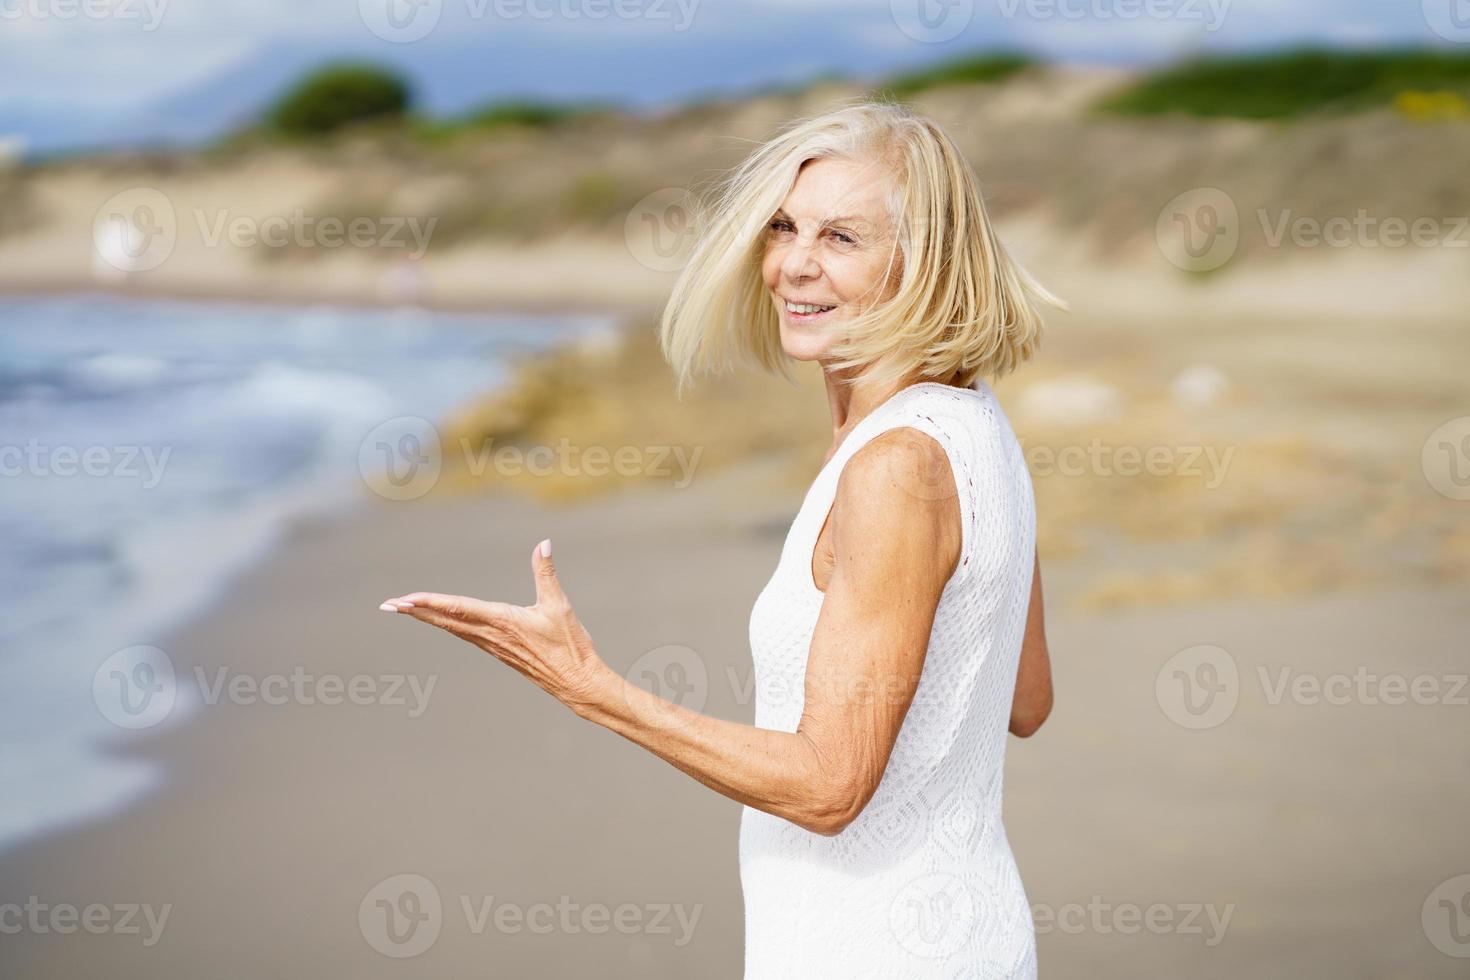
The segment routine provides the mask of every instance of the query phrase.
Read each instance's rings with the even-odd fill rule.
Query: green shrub
[[[1470,53],[1417,50],[1369,52],[1308,49],[1186,62],[1153,74],[1100,104],[1105,111],[1137,115],[1184,114],[1196,116],[1259,119],[1290,118],[1321,110],[1351,111],[1392,103],[1402,90],[1470,89]]]
[[[287,135],[305,137],[325,135],[347,125],[366,121],[400,117],[410,105],[410,92],[405,82],[390,72],[372,65],[341,64],[325,67],[308,76],[282,98],[272,111],[270,120],[274,128]]]
[[[573,108],[541,103],[510,101],[487,106],[470,116],[466,121],[466,125],[476,128],[491,129],[503,127],[546,128],[567,119],[578,112]]]
[[[548,130],[567,122],[619,111],[613,103],[592,102],[573,104],[556,104],[525,101],[508,101],[485,106],[461,117],[418,120],[414,129],[415,136],[426,142],[443,143],[465,137],[503,130]]]
[[[904,98],[925,90],[945,85],[992,83],[1002,81],[1036,63],[1030,57],[1016,53],[993,53],[985,55],[971,56],[947,62],[920,71],[893,76],[880,84],[880,88],[900,98]]]
[[[619,203],[625,198],[623,187],[614,175],[601,171],[594,171],[580,175],[564,194],[563,209],[572,222],[592,222],[604,220],[617,212]]]

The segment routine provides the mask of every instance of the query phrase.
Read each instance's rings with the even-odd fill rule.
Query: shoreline
[[[243,286],[236,290],[212,286],[193,289],[172,287],[162,288],[108,284],[76,277],[58,277],[35,286],[0,281],[0,301],[31,299],[67,299],[92,297],[134,300],[299,308],[323,306],[405,313],[549,316],[575,316],[604,314],[617,319],[621,325],[655,313],[657,304],[612,299],[559,301],[510,297],[501,298],[439,297],[411,303],[395,303],[379,297],[365,296],[356,291],[329,291],[283,288],[268,297]]]
[[[17,794],[0,819],[0,854],[21,846],[49,826],[106,820],[156,791],[160,774],[113,755],[98,739],[116,735],[106,708],[97,699],[94,676],[116,652],[151,644],[230,605],[234,586],[270,560],[291,540],[336,520],[352,520],[376,498],[356,466],[344,468],[342,433],[361,423],[350,439],[352,449],[372,422],[371,411],[338,400],[329,406],[302,386],[339,383],[336,369],[319,365],[267,382],[277,364],[268,356],[243,365],[240,375],[221,381],[195,403],[218,412],[261,389],[280,401],[280,412],[332,444],[280,480],[225,482],[234,503],[223,508],[186,488],[208,470],[212,439],[199,444],[187,429],[150,428],[167,458],[184,467],[184,491],[169,498],[178,509],[156,507],[153,499],[129,498],[115,530],[102,525],[81,535],[84,546],[100,534],[111,556],[98,569],[126,576],[126,585],[85,594],[92,614],[71,628],[22,627],[16,634],[11,667],[24,679],[34,673],[40,705],[51,705],[55,715],[16,711],[15,732],[50,733],[49,765],[57,771],[49,786],[43,771],[16,773]],[[263,307],[280,307],[301,316],[309,306],[251,302],[243,313],[234,301],[209,301],[99,292],[14,294],[13,299],[46,305],[71,301],[112,310],[135,301],[143,321],[173,302],[200,304],[201,314],[179,313],[190,322],[217,323],[249,327],[273,318]],[[484,350],[503,351],[485,360],[487,377],[431,413],[441,422],[468,402],[500,391],[514,374],[517,346],[493,340],[476,342]],[[447,310],[420,310],[440,337],[456,330]],[[585,331],[573,321],[564,338],[534,342],[548,350],[576,344]],[[357,380],[390,407],[396,402],[372,380],[365,372]],[[228,454],[264,446],[239,431]],[[530,326],[578,318],[564,312],[541,318],[525,315]],[[32,597],[39,610],[60,601],[45,588]],[[521,317],[506,311],[466,311],[475,318]],[[63,549],[79,546],[59,531],[53,543]],[[603,313],[587,326],[619,322],[615,315]],[[135,389],[125,376],[118,391],[129,395]],[[147,399],[151,383],[144,378],[137,390]],[[133,355],[139,364],[156,360],[150,355]],[[56,656],[55,669],[46,667],[46,653]],[[457,373],[439,383],[463,384]],[[77,695],[92,684],[92,696]]]

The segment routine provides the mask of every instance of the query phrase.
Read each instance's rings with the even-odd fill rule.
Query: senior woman
[[[663,315],[660,339],[682,387],[695,376],[743,359],[784,375],[790,360],[820,363],[832,416],[833,444],[792,523],[773,575],[755,602],[749,626],[758,701],[754,726],[707,717],[638,688],[604,664],[557,581],[548,539],[532,552],[538,599],[529,608],[429,592],[406,595],[382,604],[463,637],[510,665],[584,717],[637,743],[721,794],[743,803],[739,850],[745,917],[745,980],[1036,976],[1034,931],[1028,903],[1001,820],[1005,735],[1030,736],[1046,718],[1052,703],[1031,485],[1018,442],[988,382],[1031,356],[1039,339],[1041,303],[1061,304],[1012,260],[991,229],[971,168],[937,124],[899,105],[863,102],[795,123],[761,146],[728,176]]]

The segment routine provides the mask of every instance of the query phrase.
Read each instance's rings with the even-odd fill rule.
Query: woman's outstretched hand
[[[554,571],[548,538],[531,555],[537,597],[533,606],[519,606],[456,595],[416,592],[385,601],[380,610],[407,614],[470,642],[515,669],[577,712],[596,703],[603,691],[609,670],[596,652],[591,639],[573,611]]]

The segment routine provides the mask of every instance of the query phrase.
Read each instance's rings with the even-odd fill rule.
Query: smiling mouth
[[[815,320],[835,309],[834,305],[811,304],[786,301],[785,306],[786,311],[793,320],[799,322],[807,322]]]

